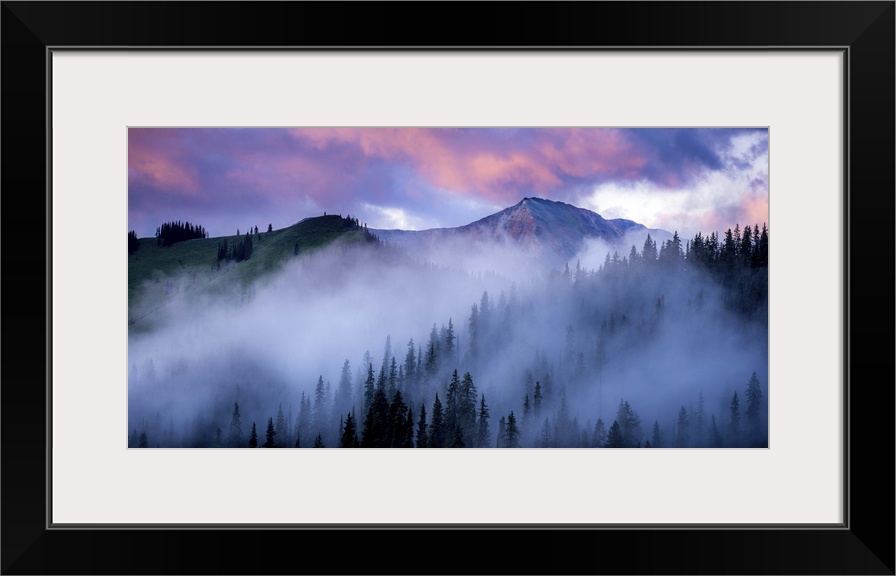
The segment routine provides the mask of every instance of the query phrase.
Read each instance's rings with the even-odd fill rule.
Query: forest
[[[186,300],[172,307],[165,327],[129,338],[129,447],[272,448],[753,448],[768,447],[768,228],[741,226],[682,241],[677,234],[659,244],[650,237],[621,254],[613,249],[597,269],[587,269],[574,259],[562,269],[534,270],[523,279],[454,270],[449,265],[413,260],[382,242],[330,246],[313,252],[292,251],[289,265],[274,278],[218,299]],[[240,258],[233,246],[221,245],[218,258]]]

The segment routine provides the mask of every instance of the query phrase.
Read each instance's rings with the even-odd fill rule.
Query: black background
[[[3,326],[0,514],[3,574],[517,573],[708,574],[894,574],[894,374],[893,352],[894,254],[894,2],[623,2],[529,3],[57,2],[2,2],[2,172],[2,286]],[[848,49],[848,205],[844,210],[847,263],[846,368],[848,431],[847,525],[835,528],[778,528],[458,529],[436,528],[340,530],[328,529],[48,529],[46,510],[47,256],[47,121],[47,47],[262,47],[267,46],[322,47],[676,47],[727,48],[811,47]],[[805,230],[807,240],[819,250],[841,240],[826,231],[836,223],[817,222]],[[71,240],[85,243],[124,240],[123,230]]]

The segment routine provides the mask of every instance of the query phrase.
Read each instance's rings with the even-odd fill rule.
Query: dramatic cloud
[[[465,224],[516,203],[525,196],[537,196],[571,203],[596,210],[606,217],[624,217],[654,227],[688,230],[720,229],[740,220],[766,221],[768,189],[768,133],[766,129],[438,128],[157,129],[137,128],[129,130],[129,228],[146,237],[163,221],[175,219],[201,223],[214,237],[252,226],[281,228],[323,211],[355,215],[373,227],[447,227]]]

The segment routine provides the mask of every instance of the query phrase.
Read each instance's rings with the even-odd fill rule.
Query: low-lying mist
[[[481,244],[462,246],[453,241],[449,251],[414,260],[380,243],[331,246],[294,257],[278,273],[222,291],[174,290],[153,314],[151,331],[133,330],[129,338],[128,434],[131,447],[248,447],[254,422],[258,446],[295,447],[352,445],[353,432],[361,446],[386,446],[425,446],[620,447],[722,447],[767,446],[767,326],[763,277],[747,267],[726,276],[678,257],[645,261],[635,252],[591,244],[562,268],[535,267],[528,255],[502,248],[487,252]],[[476,264],[474,273],[460,271],[459,261]],[[465,256],[452,263],[451,253]]]

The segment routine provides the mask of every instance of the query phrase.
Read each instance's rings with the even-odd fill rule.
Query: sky
[[[153,236],[161,223],[177,220],[202,225],[212,237],[231,235],[251,227],[280,229],[325,212],[356,217],[370,228],[416,230],[465,225],[517,203],[528,196],[565,202],[597,212],[605,218],[624,218],[689,237],[768,221],[768,129],[701,128],[697,129],[617,128],[130,128],[128,138],[128,227],[140,237]]]

